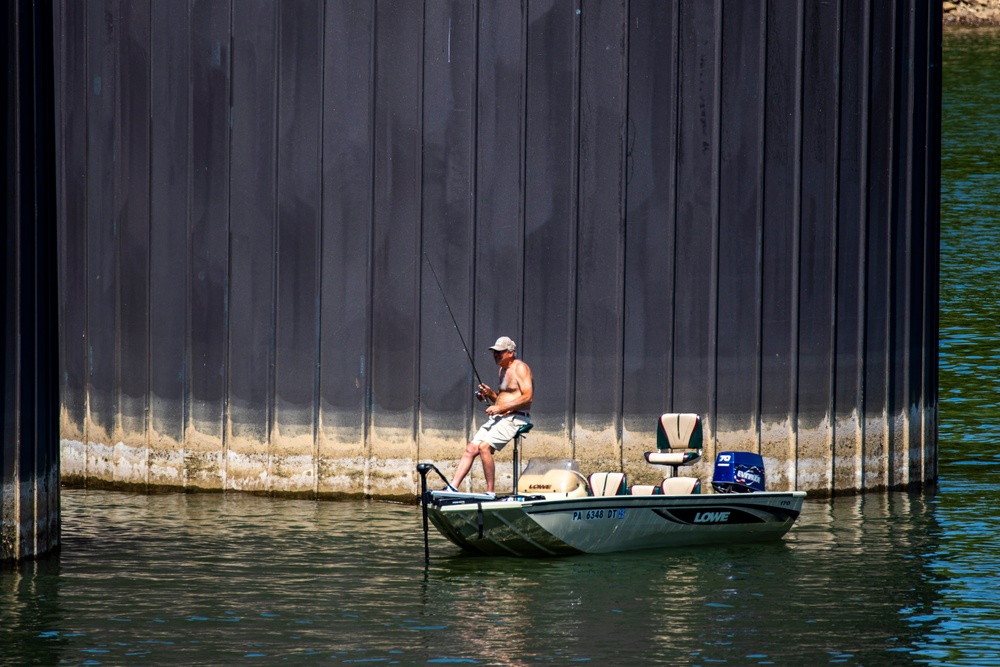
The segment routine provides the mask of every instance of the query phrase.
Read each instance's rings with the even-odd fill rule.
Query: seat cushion
[[[625,488],[625,474],[620,472],[598,472],[590,475],[589,480],[591,491],[594,496],[606,496],[623,495]]]
[[[632,485],[629,490],[629,495],[640,496],[652,495],[661,493],[661,485]]]
[[[644,456],[647,462],[653,464],[677,466],[691,463],[697,460],[702,456],[700,450],[679,450],[681,451],[659,452],[646,452]]]
[[[660,487],[663,495],[679,495],[700,494],[701,480],[693,477],[673,477],[664,479]]]
[[[547,471],[543,474],[536,474],[520,475],[518,482],[518,492],[527,495],[544,495],[548,497],[582,497],[587,495],[587,480],[578,472],[568,470],[555,469]]]
[[[699,415],[690,413],[667,413],[660,417],[657,428],[657,449],[662,451],[673,449],[687,449],[700,450],[702,446],[702,428]]]

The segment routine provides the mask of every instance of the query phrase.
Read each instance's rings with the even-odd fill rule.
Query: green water
[[[568,665],[1000,665],[1000,567],[997,404],[1000,391],[998,328],[1000,273],[1000,33],[983,30],[946,35],[942,210],[940,488],[935,493],[878,495],[807,502],[799,522],[785,540],[767,544],[529,561],[467,558],[442,539],[433,536],[431,565],[424,564],[419,512],[412,506],[354,502],[323,503],[212,495],[147,496],[68,490],[63,495],[63,551],[56,557],[0,571],[0,665],[287,665],[393,664]]]
[[[463,663],[490,665],[563,664],[905,664],[925,636],[938,587],[927,574],[944,541],[928,498],[899,494],[808,504],[798,526],[786,540],[765,544],[539,560],[464,557],[441,538],[433,539],[431,565],[424,564],[418,511],[411,506],[370,503],[328,503],[207,495],[135,496],[104,492],[69,491],[64,498],[66,539],[62,555],[4,577],[0,595],[0,642],[13,664],[134,665],[412,664]]]
[[[996,344],[1000,319],[1000,129],[1000,30],[978,30],[946,33],[943,74],[942,193],[940,343],[940,431],[942,464],[976,465],[997,460],[997,406],[1000,395],[1000,345]],[[963,469],[963,474],[978,474],[973,470]]]

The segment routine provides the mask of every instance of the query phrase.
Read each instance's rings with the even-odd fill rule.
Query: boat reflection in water
[[[956,488],[955,497],[897,493],[807,500],[792,530],[782,539],[754,543],[589,555],[584,558],[475,558],[434,535],[430,563],[421,554],[420,516],[412,506],[368,501],[317,502],[230,494],[141,495],[92,490],[63,490],[64,545],[57,557],[0,571],[0,664],[35,665],[76,664],[135,665],[236,664],[250,660],[266,664],[430,664],[644,664],[912,665],[933,655],[943,647],[972,664],[995,664],[993,605],[981,603],[1000,583],[996,570],[1000,542],[986,517],[999,498],[985,464],[981,485]]]
[[[702,453],[702,425],[698,415],[667,413],[660,418],[657,431],[657,451],[644,454],[648,463],[670,467],[673,473],[658,485],[627,485],[624,473],[600,472],[584,477],[573,462],[531,463],[515,483],[518,493],[500,499],[493,494],[427,490],[427,473],[438,470],[428,463],[417,466],[422,479],[421,503],[426,534],[428,521],[453,543],[470,552],[484,555],[545,556],[615,552],[679,546],[757,541],[780,538],[787,533],[801,511],[806,492],[765,492],[763,462],[759,455],[739,452],[720,452],[717,458],[713,483],[715,494],[701,494],[701,480],[677,475],[678,468],[699,460]]]

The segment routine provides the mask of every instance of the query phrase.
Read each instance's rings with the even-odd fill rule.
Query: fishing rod
[[[472,356],[467,347],[455,317],[450,307],[441,283],[425,250],[423,254],[425,258],[438,287],[447,310],[452,320],[455,329],[458,334],[463,347],[479,385],[484,384],[479,375]],[[477,394],[489,404],[491,400],[484,394],[480,394],[477,384]]]

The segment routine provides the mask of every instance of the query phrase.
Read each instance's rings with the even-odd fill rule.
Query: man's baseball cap
[[[487,349],[497,351],[515,351],[516,347],[515,342],[508,337],[504,336],[498,338],[494,345]]]

